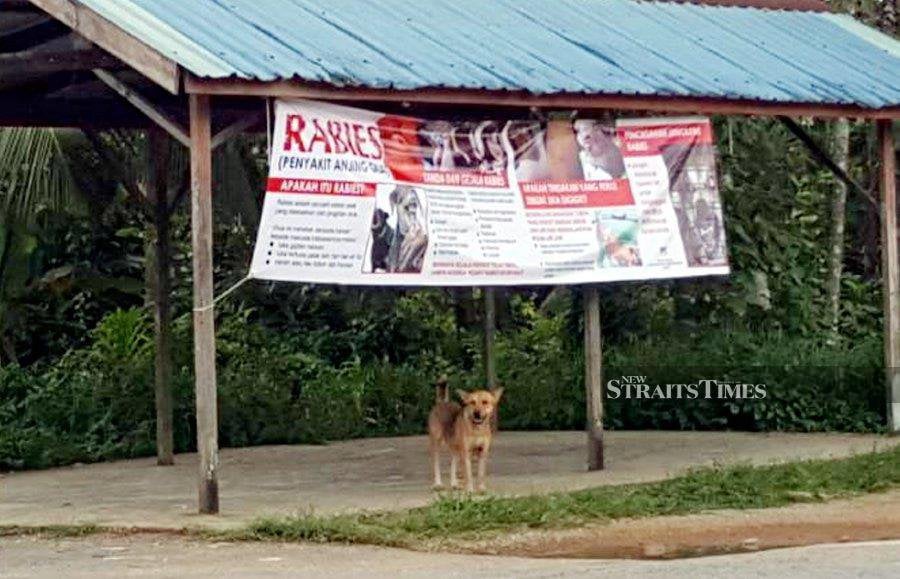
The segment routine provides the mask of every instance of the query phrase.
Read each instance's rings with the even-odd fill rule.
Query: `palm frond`
[[[68,161],[61,144],[62,132],[55,130],[28,128],[0,128],[0,214],[7,218],[30,222],[43,210],[57,210],[70,209],[78,205],[78,196]]]

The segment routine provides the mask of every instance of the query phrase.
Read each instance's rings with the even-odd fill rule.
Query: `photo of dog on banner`
[[[669,174],[670,182],[670,193],[684,245],[689,266],[703,266],[727,264],[727,255],[724,225],[721,220],[721,203],[715,171],[715,149],[708,145],[673,145],[664,148],[662,152]]]

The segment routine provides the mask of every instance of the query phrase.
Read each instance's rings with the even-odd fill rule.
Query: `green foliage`
[[[29,223],[44,210],[59,210],[68,206],[76,197],[67,157],[64,153],[62,142],[71,134],[62,132],[30,128],[0,128],[0,218]]]
[[[460,358],[441,358],[442,342],[460,341],[474,352],[479,335],[464,333],[460,339],[441,308],[434,309],[432,292],[406,295],[399,301],[419,317],[413,336],[423,342],[423,357],[396,362],[383,358],[357,357],[337,365],[322,354],[332,349],[320,335],[269,329],[254,321],[256,311],[237,308],[219,317],[218,338],[220,439],[223,446],[287,443],[315,443],[356,437],[421,433],[434,396],[433,383],[439,372],[449,374],[452,385],[471,389],[484,384],[480,373],[467,371]],[[707,333],[694,342],[673,335],[606,348],[606,379],[627,374],[648,375],[648,384],[693,381],[704,377],[767,384],[769,394],[765,400],[739,401],[606,400],[607,423],[614,428],[738,429],[759,430],[878,430],[883,421],[879,339],[871,339],[852,346],[821,344],[781,334]],[[25,369],[15,366],[0,367],[0,468],[26,468],[149,454],[153,451],[154,432],[151,325],[142,309],[111,312],[92,333],[87,347],[69,352],[52,366]],[[541,314],[528,301],[515,299],[520,329],[497,336],[498,374],[506,392],[501,408],[501,425],[508,429],[579,429],[584,423],[583,367],[578,342],[565,335],[567,305],[559,315]],[[177,450],[189,450],[193,442],[192,352],[188,320],[180,319],[175,330],[175,433]],[[411,316],[403,324],[414,325]]]
[[[42,373],[32,373],[13,365],[0,368],[0,468],[38,467],[81,461],[147,454],[153,451],[154,435],[151,379],[152,357],[149,322],[139,310],[113,312],[93,331],[93,341],[89,348],[73,351]]]
[[[804,337],[791,336],[781,332],[760,333],[708,332],[693,341],[670,336],[612,349],[606,357],[605,379],[627,376],[645,376],[649,385],[688,384],[704,379],[766,385],[766,398],[728,401],[714,399],[680,400],[607,399],[605,410],[608,423],[617,428],[780,430],[805,431],[830,430],[879,431],[883,423],[883,384],[882,347],[880,337],[865,339],[855,343],[821,344]]]

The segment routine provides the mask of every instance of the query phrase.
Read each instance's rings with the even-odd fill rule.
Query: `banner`
[[[728,274],[728,265],[711,124],[706,118],[669,118],[604,121],[460,121],[426,120],[309,101],[277,101],[269,178],[250,276],[258,279],[362,285],[432,286],[567,284]]]

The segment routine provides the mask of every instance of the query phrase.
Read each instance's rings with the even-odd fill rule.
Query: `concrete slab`
[[[32,526],[78,524],[155,529],[207,528],[220,529],[239,527],[259,516],[314,512],[322,514],[364,509],[396,509],[424,505],[434,496],[429,486],[429,469],[424,436],[345,441],[322,446],[275,446],[221,450],[221,516],[196,515],[196,455],[177,455],[175,467],[158,467],[151,458],[2,475],[0,479],[0,525]],[[900,439],[872,435],[647,431],[607,433],[607,470],[589,473],[585,469],[585,440],[582,432],[501,432],[494,448],[489,483],[493,493],[522,494],[664,479],[698,466],[744,462],[759,464],[807,458],[841,457],[900,444]]]

